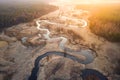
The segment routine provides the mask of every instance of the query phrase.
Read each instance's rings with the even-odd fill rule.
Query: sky
[[[67,2],[71,1],[78,2],[102,2],[100,1],[104,2],[102,1],[107,2],[120,2],[120,0],[0,0],[0,3],[13,3],[18,2],[31,3],[35,2],[35,3],[39,2],[43,1],[41,2],[45,2],[58,1],[62,1]]]
[[[12,2],[37,2],[46,1],[50,1],[48,0],[0,0],[0,2],[7,2],[5,3]]]
[[[69,1],[73,2],[71,1],[75,2],[79,2],[77,3],[82,2],[120,2],[120,0],[57,0],[60,1],[71,2]]]

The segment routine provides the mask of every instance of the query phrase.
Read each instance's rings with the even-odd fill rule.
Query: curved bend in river
[[[40,61],[41,59],[46,57],[52,54],[53,54],[65,57],[74,60],[72,61],[76,61],[83,64],[87,64],[91,63],[94,59],[93,54],[92,56],[93,52],[91,50],[87,49],[88,50],[82,50],[78,52],[79,51],[72,51],[72,53],[78,54],[84,56],[85,58],[85,60],[80,59],[72,55],[68,54],[64,52],[55,51],[51,51],[44,53],[44,54],[37,57],[34,64],[34,68],[32,69],[31,76],[30,75],[29,80],[37,80],[37,74],[40,68],[39,69]],[[37,27],[37,29],[41,31],[45,31],[47,33],[43,34],[44,38],[48,41],[54,40],[58,39],[56,40],[60,39],[61,40],[59,44],[59,48],[63,50],[63,51],[66,50],[67,47],[65,47],[66,42],[68,41],[67,38],[64,37],[50,38],[49,34],[50,36],[50,31],[47,29],[45,29],[41,28],[41,24],[40,24],[42,21],[50,24],[58,24],[60,23],[51,22],[47,20],[38,20],[36,21]],[[83,19],[77,21],[77,19],[72,19],[77,22],[78,22],[78,21],[82,23],[85,23],[80,27],[84,27],[87,26],[87,22],[85,20],[81,20]],[[64,16],[62,18],[67,19],[71,19],[73,18],[69,18]],[[65,51],[67,52],[71,52],[70,48],[69,50]],[[38,34],[39,36],[42,34]]]
[[[66,58],[73,59],[71,60],[76,61],[83,64],[87,64],[91,62],[84,62],[84,61],[80,59],[75,57],[75,56],[68,54],[64,52],[54,51],[49,51],[51,52],[46,52],[46,53],[37,57],[34,64],[34,68],[32,69],[31,76],[30,75],[29,80],[37,80],[37,74],[40,68],[39,65],[40,65],[40,61],[41,59],[46,57],[52,54],[53,54],[65,57]]]
[[[83,64],[87,64],[91,63],[94,59],[93,54],[92,56],[93,52],[92,51],[87,49],[88,50],[82,50],[78,52],[79,51],[74,51],[72,52],[80,55],[81,55],[85,57],[85,60],[80,59],[72,55],[65,53],[66,52],[52,51],[46,52],[46,53],[37,57],[35,61],[33,71],[32,69],[31,76],[30,75],[29,80],[37,80],[37,74],[40,68],[39,69],[39,64],[41,63],[39,63],[41,59],[46,57],[52,54],[53,54],[65,57],[66,58],[73,59],[71,60],[76,61]],[[67,41],[67,38],[64,37],[50,38],[49,34],[50,36],[50,31],[47,29],[39,28],[41,27],[40,22],[45,21],[43,22],[51,23],[52,25],[52,22],[50,22],[47,20],[38,20],[37,22],[36,20],[37,28],[38,30],[42,31],[46,31],[46,34],[43,34],[44,38],[48,40],[48,41],[51,40],[60,39],[61,41],[59,44],[59,46],[63,51],[67,48],[64,46]],[[53,24],[57,24],[58,23],[53,23]]]
[[[53,40],[60,39],[61,41],[59,44],[59,46],[63,51],[66,50],[65,43],[66,45],[67,40],[68,39],[64,37],[50,38],[49,34],[50,36],[50,31],[47,29],[39,28],[41,27],[40,22],[44,21],[46,20],[38,20],[37,22],[36,20],[37,28],[37,29],[42,31],[46,31],[46,34],[43,34],[43,35],[45,38],[46,39],[49,41],[49,40]],[[80,63],[86,64],[91,62],[95,59],[94,58],[92,54],[93,52],[90,50],[80,50],[82,51],[77,52],[79,51],[73,51],[73,53],[77,53],[83,56],[85,56],[86,59],[82,62]],[[71,51],[66,51],[69,52]],[[40,35],[40,34],[39,33],[39,35]]]

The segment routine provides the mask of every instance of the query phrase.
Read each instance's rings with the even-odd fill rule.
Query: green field
[[[113,42],[120,42],[120,5],[118,4],[99,4],[95,5],[82,5],[84,6],[79,5],[75,8],[80,9],[82,9],[80,8],[87,10],[89,10],[91,13],[89,19],[89,27],[91,31],[97,35],[98,35],[105,38],[106,39]]]
[[[57,7],[42,3],[38,3],[40,4],[23,4],[9,5],[5,4],[7,5],[1,4],[0,5],[0,30],[1,30],[6,27],[11,27],[9,26],[17,25],[17,24],[31,21],[36,18],[38,18],[43,15],[48,13],[57,9]]]

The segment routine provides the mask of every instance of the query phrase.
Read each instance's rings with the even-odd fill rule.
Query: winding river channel
[[[41,27],[40,22],[41,22],[39,19],[37,22],[36,20],[37,28],[37,29],[42,31],[46,31],[46,34],[43,34],[44,38],[48,40],[49,41],[50,40],[54,40],[52,41],[60,39],[61,41],[59,44],[59,49],[60,47],[63,51],[67,49],[66,48],[65,45],[68,40],[66,40],[68,39],[64,37],[50,38],[50,31],[47,29],[43,29],[39,27]],[[93,54],[92,56],[92,51],[87,49],[86,50],[82,50],[78,52],[79,51],[75,51],[72,53],[78,53],[80,55],[85,56],[86,59],[80,63],[87,64],[93,61],[94,59]],[[68,50],[67,52],[71,52],[71,49],[70,51]],[[47,22],[48,22],[48,21],[47,20]],[[85,24],[86,26],[86,23]],[[39,35],[40,35],[40,34],[39,33]]]
[[[29,78],[29,80],[37,80],[37,74],[40,68],[39,64],[40,66],[40,61],[41,59],[53,54],[56,55],[62,56],[66,58],[68,58],[74,61],[78,61],[76,62],[83,64],[87,64],[91,63],[94,59],[93,52],[91,50],[87,49],[86,50],[76,51],[72,51],[72,53],[84,56],[86,58],[84,59],[86,60],[80,59],[72,55],[65,52],[56,51],[51,51],[44,53],[44,54],[37,57],[34,64],[34,68],[32,70],[31,74]],[[43,22],[50,24],[56,24],[57,26],[57,24],[61,25],[61,24],[53,22],[51,22],[47,20],[37,20],[36,23],[37,25],[37,29],[40,31],[44,31],[47,33],[43,34],[44,38],[48,41],[52,40],[56,40],[60,39],[61,40],[59,44],[59,48],[63,50],[63,51],[67,50],[66,49],[65,45],[68,40],[68,39],[64,37],[50,38],[50,31],[48,29],[40,28],[42,27],[40,23]],[[68,19],[73,21],[77,23],[81,23],[84,24],[80,27],[86,27],[87,25],[87,21],[83,20],[84,19],[80,19],[70,18],[65,16],[61,16],[61,19],[65,20]],[[75,26],[73,25],[67,25],[70,26]],[[70,51],[68,50],[67,52],[70,52],[71,50]],[[38,34],[39,36],[42,34]]]

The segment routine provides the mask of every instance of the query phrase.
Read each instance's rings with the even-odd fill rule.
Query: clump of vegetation
[[[57,9],[57,7],[53,6],[43,3],[39,3],[37,4],[27,4],[29,5],[25,4],[12,5],[8,5],[0,4],[0,28],[8,27],[19,24],[20,23],[28,22],[34,20],[32,19],[38,18],[43,15],[48,13]]]
[[[91,31],[97,35],[101,36],[105,38],[110,41],[116,42],[120,42],[120,8],[119,4],[98,4],[96,5],[92,5],[90,6],[89,4],[88,10],[92,11],[91,12],[91,15],[89,19],[89,26]]]

